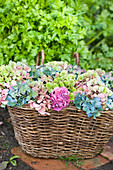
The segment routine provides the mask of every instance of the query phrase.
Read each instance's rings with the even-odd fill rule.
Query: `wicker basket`
[[[49,158],[56,158],[60,156],[64,156],[67,157],[78,154],[83,158],[91,158],[98,154],[113,134],[113,111],[102,111],[101,116],[95,119],[91,118],[88,118],[86,113],[81,110],[77,110],[75,106],[70,106],[58,112],[54,111],[55,110],[50,110],[51,115],[47,116],[38,115],[40,114],[36,110],[32,109],[28,106],[23,108],[13,107],[8,107],[9,112],[11,117],[14,128],[15,136],[17,140],[23,151],[30,155],[34,157]],[[37,69],[41,67],[39,65],[40,57],[40,53],[42,56],[41,61],[41,65],[44,65],[44,51],[42,50],[38,54],[36,63]],[[79,53],[75,52],[72,57],[77,59],[76,63],[79,65]]]
[[[50,110],[51,116],[45,116],[39,115],[39,113],[33,109],[29,108],[8,107],[9,112],[11,117],[14,128],[15,136],[17,140],[23,151],[29,154],[34,157],[49,158],[56,158],[60,155],[61,156],[71,156],[77,154],[84,158],[91,158],[98,154],[103,147],[108,141],[113,134],[113,111],[102,111],[101,116],[95,119],[87,117],[86,113],[81,110],[77,110],[75,106],[70,106],[58,112],[54,111],[55,110]]]

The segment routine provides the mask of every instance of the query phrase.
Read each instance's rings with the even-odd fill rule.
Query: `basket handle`
[[[73,58],[76,58],[76,62],[79,67],[79,56],[78,52],[74,52],[73,54]]]
[[[36,66],[40,66],[39,65],[40,54],[42,56],[41,61],[41,65],[44,65],[44,61],[45,57],[44,50],[43,51],[42,49],[40,53],[39,51],[37,55]],[[76,62],[79,67],[79,56],[78,52],[74,52],[73,54],[73,58],[76,58]]]
[[[39,66],[39,62],[40,56],[41,54],[41,65],[44,65],[44,58],[45,60],[44,50],[41,50],[41,52],[38,52],[36,62],[36,66]]]

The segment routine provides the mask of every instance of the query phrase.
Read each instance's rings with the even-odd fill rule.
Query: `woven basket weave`
[[[113,134],[113,111],[102,111],[101,116],[95,119],[91,118],[88,118],[85,112],[80,110],[77,110],[75,106],[70,106],[58,112],[54,111],[55,110],[50,110],[51,116],[42,116],[36,111],[30,108],[8,107],[9,112],[11,117],[14,128],[15,136],[17,140],[23,151],[29,154],[34,157],[49,158],[57,158],[59,155],[68,157],[77,154],[84,158],[91,158],[98,154],[103,147],[108,141]]]

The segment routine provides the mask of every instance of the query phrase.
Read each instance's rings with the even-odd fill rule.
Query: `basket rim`
[[[14,106],[15,107],[7,106],[9,108],[16,108],[24,110],[26,110],[30,111],[28,110],[33,111],[39,112],[37,111],[33,108],[30,107],[29,104],[25,104],[25,105],[22,106],[24,107],[20,107]],[[67,107],[62,109],[63,110],[57,111],[55,112],[58,112],[68,110],[76,111],[74,110],[76,110],[86,113],[85,111],[77,109],[76,106],[72,105],[71,105]],[[100,113],[104,113],[108,112],[113,113],[113,110],[102,110],[104,111],[100,111]],[[50,109],[49,108],[48,112],[51,112],[56,110]]]

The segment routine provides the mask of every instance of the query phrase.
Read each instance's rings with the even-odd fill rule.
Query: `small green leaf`
[[[32,97],[34,98],[38,95],[36,91],[32,90]]]
[[[0,170],[5,170],[9,162],[7,161],[2,161],[4,162],[0,163]]]
[[[66,163],[66,167],[68,167],[69,162],[67,160]]]
[[[102,114],[99,112],[97,114],[96,112],[96,117],[98,117]]]
[[[17,159],[21,157],[17,155],[16,156],[12,156],[10,159],[11,162],[13,159]]]
[[[72,93],[69,94],[70,100],[74,100],[74,94]]]
[[[13,166],[17,166],[17,164],[16,160],[11,160],[10,162]]]
[[[48,82],[46,85],[47,89],[50,90],[51,88],[51,83]]]
[[[106,92],[106,88],[104,88],[103,91],[104,95]]]
[[[29,101],[30,100],[30,96],[27,96],[26,99],[26,101]],[[33,96],[32,95],[32,97],[33,97]]]
[[[10,158],[10,162],[13,166],[17,166],[17,164],[16,160],[13,160],[21,157],[19,156],[13,156]]]
[[[63,82],[59,82],[60,87],[63,87],[64,85],[64,83]]]

